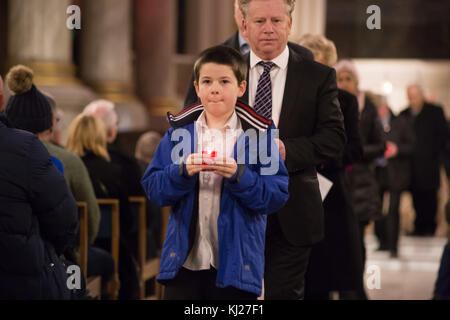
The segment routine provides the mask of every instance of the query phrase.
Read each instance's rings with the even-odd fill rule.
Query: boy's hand
[[[231,178],[236,172],[238,168],[236,161],[232,158],[224,157],[222,158],[215,158],[214,164],[204,166],[205,170],[213,171],[213,172],[226,178]]]
[[[189,176],[193,176],[203,170],[205,166],[203,164],[202,166],[203,160],[203,155],[200,153],[194,153],[189,155],[186,161],[186,169],[187,173]]]

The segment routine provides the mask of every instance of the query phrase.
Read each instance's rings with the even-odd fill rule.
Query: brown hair
[[[248,67],[246,62],[243,58],[241,54],[235,49],[227,46],[219,45],[207,49],[202,52],[197,60],[194,65],[194,78],[197,83],[199,82],[200,72],[202,66],[207,63],[214,63],[231,67],[232,70],[237,80],[239,85],[246,80]]]
[[[103,122],[97,117],[92,115],[80,114],[72,122],[69,127],[66,149],[75,153],[81,157],[85,155],[88,150],[109,162],[110,158],[107,149],[106,131]]]

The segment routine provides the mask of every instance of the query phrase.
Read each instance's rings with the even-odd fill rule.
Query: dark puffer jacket
[[[64,178],[53,165],[46,149],[36,136],[25,131],[9,128],[4,117],[0,113],[0,299],[60,299],[69,298],[69,291],[66,284],[67,274],[58,256],[74,241],[78,225],[76,202],[67,187]]]

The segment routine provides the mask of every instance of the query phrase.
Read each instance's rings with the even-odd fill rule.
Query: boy
[[[169,121],[172,126],[165,135],[142,179],[143,186],[150,199],[159,205],[172,207],[163,249],[158,280],[166,286],[164,299],[255,299],[261,294],[264,265],[264,251],[266,216],[280,209],[288,199],[288,175],[270,129],[274,129],[272,122],[258,115],[249,107],[236,100],[245,93],[247,66],[240,53],[230,47],[216,46],[202,52],[194,67],[194,85],[201,102],[174,116],[168,112]],[[261,154],[269,145],[269,159],[263,160]],[[266,168],[274,166],[278,169],[267,174]],[[177,144],[180,137],[184,138]]]

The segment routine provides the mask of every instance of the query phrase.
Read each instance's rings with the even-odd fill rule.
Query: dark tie
[[[271,68],[275,65],[273,62],[267,62],[261,61],[258,63],[264,67],[264,70],[258,81],[257,90],[255,100],[254,108],[256,112],[268,119],[272,119],[272,92],[271,85],[270,72]]]

